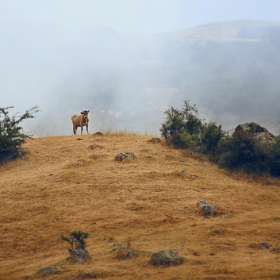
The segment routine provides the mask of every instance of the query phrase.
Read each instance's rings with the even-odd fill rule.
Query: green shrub
[[[271,151],[271,164],[270,162],[271,175],[276,176],[280,176],[280,137],[279,135],[276,139],[276,143],[272,146]]]
[[[206,123],[202,123],[205,121],[199,117],[198,111],[195,106],[197,105],[191,106],[189,101],[185,101],[181,110],[171,107],[163,113],[167,114],[166,115],[165,123],[163,123],[160,130],[162,136],[164,136],[167,142],[175,146],[175,147],[187,149],[189,148],[198,152],[210,155],[214,160],[217,156],[218,144],[225,134],[222,130],[221,125],[217,126],[215,122]]]
[[[199,134],[203,125],[202,120],[198,116],[198,112],[196,108],[196,105],[192,106],[189,103],[189,101],[184,101],[183,108],[179,110],[171,106],[169,109],[164,112],[166,115],[166,121],[162,125],[160,129],[161,133],[165,138],[168,142],[173,139],[174,136],[186,132],[191,135]]]
[[[69,249],[70,253],[73,249],[85,249],[86,245],[85,240],[88,236],[89,234],[85,232],[78,231],[74,231],[69,234],[70,236],[69,238],[62,235],[61,238],[62,240],[68,242],[71,246],[71,248]]]
[[[170,138],[171,143],[175,146],[180,148],[187,149],[189,148],[195,150],[195,148],[198,144],[199,140],[199,135],[195,134],[191,135],[191,134],[185,131],[182,132],[174,135]]]
[[[222,140],[219,145],[219,154],[220,152],[219,161],[219,165],[224,168],[232,170],[237,170],[242,171],[248,173],[265,173],[270,171],[270,160],[271,156],[268,149],[262,144],[251,136],[245,133],[241,132],[240,133],[236,133],[231,137]]]
[[[21,154],[20,152],[20,148],[27,138],[32,138],[31,135],[23,134],[22,127],[18,125],[24,120],[30,118],[34,118],[34,114],[39,111],[36,106],[27,111],[21,116],[14,115],[10,118],[8,109],[9,109],[14,107],[10,106],[12,107],[0,108],[0,162],[9,159],[13,159],[17,157]]]
[[[212,160],[216,161],[218,156],[218,146],[221,140],[225,137],[225,133],[222,129],[221,125],[217,126],[215,122],[211,122],[209,123],[204,125],[201,135],[201,144],[200,151],[205,154],[209,154],[210,155]]]
[[[205,123],[203,119],[200,119],[195,105],[191,106],[189,101],[185,101],[181,110],[171,107],[164,112],[166,116],[165,121],[160,129],[161,135],[165,137],[167,143],[171,144],[176,148],[191,149],[196,152],[202,153],[208,155],[210,159],[218,163],[223,168],[241,171],[248,173],[269,173],[274,176],[280,176],[280,136],[276,137],[276,142],[273,146],[263,144],[244,132],[235,133],[230,137],[223,131],[221,125],[217,125],[215,122]]]

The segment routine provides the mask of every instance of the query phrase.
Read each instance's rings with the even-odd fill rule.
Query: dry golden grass
[[[23,146],[27,153],[25,157],[1,166],[0,196],[1,200],[0,279],[39,279],[37,272],[43,267],[57,265],[63,267],[63,273],[46,277],[43,279],[84,279],[83,270],[93,269],[92,278],[113,279],[280,279],[280,255],[275,249],[280,243],[280,201],[279,192],[280,180],[271,178],[251,178],[236,174],[229,174],[201,157],[195,158],[183,151],[171,149],[163,144],[152,144],[150,136],[122,134],[110,134],[37,138],[29,141]],[[62,241],[60,236],[75,230],[88,232],[87,247],[92,259],[86,263],[70,264],[65,260],[69,256],[67,243]],[[179,252],[185,259],[184,264],[172,267],[152,267],[149,262],[152,252],[171,248]],[[129,242],[138,253],[136,258],[122,260],[116,258],[110,242]],[[219,216],[207,218],[202,216],[197,206],[200,199],[205,199],[217,207]],[[137,158],[132,161],[122,163],[114,162],[114,158],[119,152],[134,152]],[[258,245],[264,241],[271,245],[270,250]],[[185,170],[185,175],[178,174],[178,170]],[[79,160],[84,163],[76,164]]]

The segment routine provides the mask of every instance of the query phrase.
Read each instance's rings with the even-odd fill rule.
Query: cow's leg
[[[81,134],[83,134],[83,126],[81,126]]]
[[[86,127],[87,135],[88,133],[88,125],[87,123]]]
[[[73,131],[74,135],[76,135],[76,131],[77,129],[74,125],[73,127]]]

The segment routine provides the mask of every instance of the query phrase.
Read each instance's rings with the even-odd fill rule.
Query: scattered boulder
[[[119,242],[115,243],[111,243],[110,246],[114,246],[116,248],[111,249],[114,251],[121,250],[125,250],[127,247],[127,245],[123,243]]]
[[[161,142],[160,138],[152,138],[150,141],[150,142],[155,143],[160,143]]]
[[[95,135],[103,135],[103,133],[101,132],[96,132]]]
[[[115,252],[115,254],[114,258],[119,259],[128,259],[137,256],[137,252],[135,250],[131,249],[131,245],[129,240],[126,244],[122,243],[113,243],[109,245],[116,247],[111,250]]]
[[[134,250],[130,250],[126,252],[125,257],[126,258],[131,258],[135,256],[137,256],[137,252]]]
[[[263,242],[259,244],[264,248],[267,249],[271,248],[270,247],[270,246],[267,242]]]
[[[150,263],[154,266],[158,266],[162,265],[163,266],[178,265],[183,263],[184,261],[183,257],[180,256],[178,252],[177,252],[172,249],[168,249],[170,250],[162,250],[152,254],[150,261]]]
[[[96,144],[88,146],[91,148],[89,149],[97,149],[101,148],[101,146]]]
[[[186,174],[184,170],[179,170],[178,173],[180,175],[185,175]]]
[[[280,254],[280,246],[276,246],[278,247],[272,249],[272,252]]]
[[[262,127],[258,124],[253,122],[249,123],[247,123],[238,125],[235,129],[234,134],[242,132],[247,134],[251,136],[255,139],[264,144],[269,145],[275,143],[275,136],[269,132],[266,128]]]
[[[91,268],[89,269],[84,270],[82,274],[84,278],[93,278],[94,276],[94,270]]]
[[[252,249],[258,250],[267,249],[269,249],[271,247],[267,242],[263,242],[261,243],[253,243],[248,246]]]
[[[49,266],[47,267],[41,268],[38,272],[38,273],[40,277],[44,277],[55,274],[59,274],[62,270],[60,267],[56,266]]]
[[[79,262],[85,261],[89,259],[90,259],[90,257],[89,253],[86,249],[76,248],[71,250],[70,251],[70,257],[67,258],[68,261],[76,262],[80,261]]]
[[[123,152],[119,154],[115,157],[115,159],[113,160],[120,162],[127,160],[131,160],[135,159],[135,157],[134,153],[130,152]]]
[[[203,200],[200,201],[199,206],[202,209],[203,213],[204,216],[208,216],[211,215],[216,216],[217,214],[215,206],[212,205],[207,201],[203,199]]]

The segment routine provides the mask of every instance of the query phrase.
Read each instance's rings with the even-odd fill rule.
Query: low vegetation
[[[88,233],[79,231],[74,231],[69,234],[69,237],[67,237],[63,235],[61,237],[62,240],[68,242],[71,246],[69,249],[70,253],[73,249],[85,249],[86,247],[85,239],[88,237]]]
[[[21,155],[20,147],[24,143],[26,139],[30,139],[32,135],[28,135],[23,132],[20,124],[24,119],[34,118],[34,114],[39,111],[37,106],[33,107],[29,110],[28,110],[21,116],[14,115],[13,117],[9,116],[9,109],[13,108],[12,106],[10,107],[0,108],[0,163],[6,160],[10,159],[14,159]]]
[[[177,148],[190,149],[196,152],[204,154],[208,156],[210,160],[218,163],[220,167],[236,171],[240,171],[251,174],[256,173],[267,173],[276,176],[280,176],[280,136],[276,137],[275,143],[268,145],[263,144],[251,136],[243,132],[235,133],[231,136],[221,129],[222,127],[213,122],[207,123],[202,119],[199,116],[196,106],[192,106],[189,101],[185,101],[181,110],[171,107],[165,111],[166,119],[160,130],[167,142]]]

